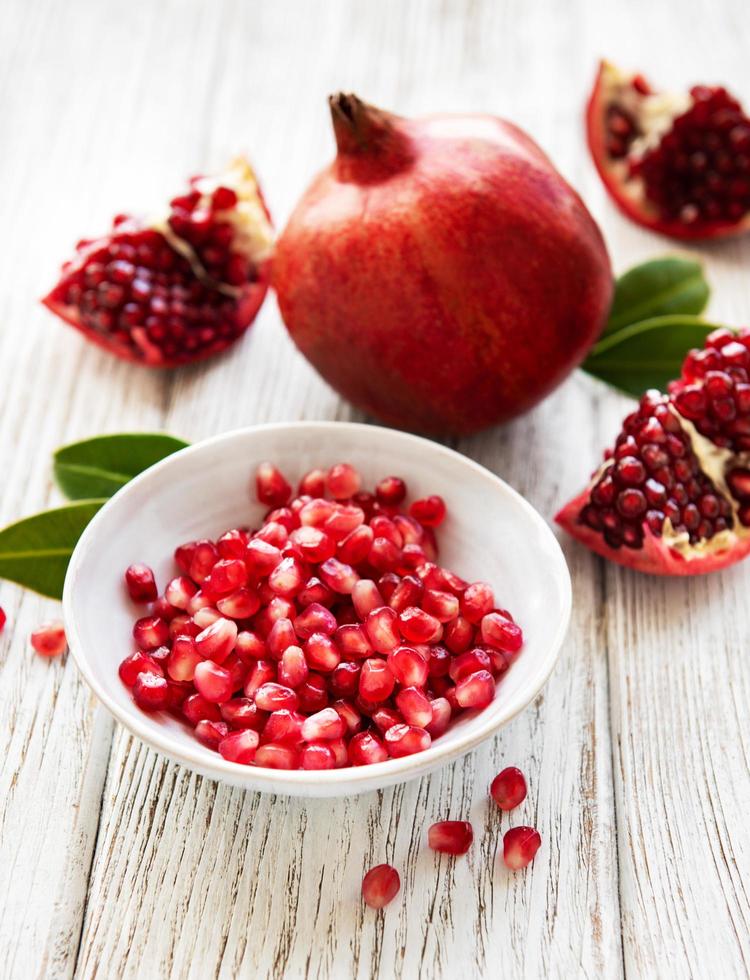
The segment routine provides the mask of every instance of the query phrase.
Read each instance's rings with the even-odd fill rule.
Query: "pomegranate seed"
[[[266,682],[259,687],[255,693],[255,702],[258,708],[264,711],[272,712],[284,709],[291,711],[295,711],[298,705],[298,697],[293,689],[274,682]]]
[[[393,545],[400,551],[404,543],[403,538],[394,521],[382,514],[374,516],[371,520],[370,525],[376,538],[383,538]]]
[[[374,705],[375,710],[372,711],[372,721],[383,734],[396,725],[404,725],[404,720],[398,711],[386,707]]]
[[[421,653],[411,647],[400,646],[388,654],[388,664],[391,672],[400,685],[407,687],[422,687],[426,684],[428,676],[428,663]]]
[[[500,809],[508,811],[516,807],[526,798],[527,792],[526,780],[522,772],[517,767],[506,767],[493,779],[490,789],[490,794]]]
[[[327,475],[326,482],[328,491],[335,500],[341,500],[349,498],[359,491],[361,483],[360,475],[350,464],[340,463],[330,468]]]
[[[541,844],[541,836],[534,828],[523,826],[509,829],[505,834],[503,840],[503,855],[506,866],[512,870],[519,870],[527,866],[534,858]]]
[[[363,524],[353,530],[339,542],[337,549],[337,556],[340,561],[351,566],[358,565],[365,561],[370,553],[374,539],[373,530],[368,526]]]
[[[378,503],[390,507],[395,507],[402,503],[406,496],[407,490],[406,485],[402,479],[394,476],[390,476],[383,479],[376,485],[375,494]]]
[[[452,680],[457,683],[472,674],[482,670],[491,671],[492,663],[488,653],[480,648],[475,648],[457,656],[452,661],[449,668],[449,675]]]
[[[338,714],[345,726],[345,734],[351,735],[359,732],[362,727],[362,717],[358,710],[349,701],[343,700],[338,700],[333,703],[332,707]]]
[[[280,660],[284,652],[288,647],[297,645],[298,637],[293,625],[289,619],[285,618],[281,618],[276,621],[270,630],[266,638],[266,644],[268,651],[274,659]]]
[[[278,744],[274,742],[262,745],[256,750],[255,761],[256,766],[276,769],[291,770],[299,767],[299,753],[295,747]]]
[[[214,721],[221,721],[221,715],[218,706],[214,703],[208,701],[199,694],[196,693],[187,697],[182,706],[182,712],[185,718],[195,727],[201,720]]]
[[[486,670],[481,670],[470,675],[456,684],[456,700],[459,706],[465,708],[484,708],[494,699],[496,691],[494,677]]]
[[[298,646],[289,646],[282,655],[278,670],[278,679],[281,684],[294,689],[298,687],[307,679],[309,671],[303,650]]]
[[[428,527],[435,527],[442,523],[446,515],[446,507],[443,500],[440,496],[434,495],[413,502],[409,511],[411,516],[415,518],[421,524]]]
[[[429,654],[428,673],[430,677],[444,677],[449,673],[451,661],[451,654],[444,646],[434,646],[429,648]]]
[[[401,549],[387,538],[382,536],[374,538],[368,557],[368,563],[374,568],[382,572],[394,571],[401,561],[402,555]]]
[[[176,548],[174,552],[174,560],[181,572],[188,576],[189,573],[193,554],[199,542],[189,542]]]
[[[210,573],[213,567],[219,559],[218,551],[212,542],[206,540],[197,542],[193,545],[188,573],[191,579],[201,585]]]
[[[202,590],[209,595],[217,597],[223,597],[246,585],[248,580],[248,573],[244,561],[237,559],[220,559],[212,568],[202,584]]]
[[[141,563],[134,563],[129,566],[125,573],[126,586],[131,599],[135,602],[151,602],[157,598],[158,592],[153,572],[149,566]]]
[[[445,733],[449,726],[452,714],[451,706],[448,700],[443,697],[436,697],[431,701],[432,715],[432,722],[427,726],[427,730],[433,740]]]
[[[170,605],[177,609],[187,610],[190,604],[190,600],[196,595],[198,589],[191,579],[183,575],[172,579],[168,584],[165,590],[165,598]]]
[[[304,504],[299,513],[300,522],[304,526],[312,526],[321,528],[326,522],[336,511],[336,505],[330,501],[320,498],[316,498]]]
[[[326,607],[313,601],[294,620],[294,631],[300,639],[307,639],[314,633],[334,634],[337,629],[336,617]]]
[[[314,576],[306,581],[305,588],[296,596],[296,601],[302,609],[313,603],[318,603],[326,607],[330,607],[337,598],[336,594],[318,578]]]
[[[169,628],[166,622],[158,617],[144,617],[137,620],[133,629],[133,636],[139,648],[145,650],[155,649],[168,643],[169,639]],[[55,627],[57,638],[57,646],[56,653],[62,652],[64,648],[64,636],[62,623],[49,624]],[[34,645],[33,634],[32,635],[32,645]],[[46,627],[40,627],[43,631]]]
[[[481,622],[481,632],[482,640],[489,645],[497,648],[506,653],[513,653],[519,650],[523,643],[523,635],[521,629],[516,624],[499,613],[494,612],[484,616]]]
[[[328,707],[304,719],[302,727],[302,739],[307,742],[336,739],[342,737],[346,731],[345,723],[333,707]]]
[[[441,623],[446,623],[454,619],[459,613],[459,599],[451,593],[431,589],[427,589],[424,593],[422,601],[422,609],[433,616]]]
[[[163,671],[161,666],[151,657],[141,651],[136,651],[124,659],[119,666],[118,671],[120,678],[127,687],[133,687],[139,674],[141,673],[152,672],[163,677]]]
[[[384,606],[385,602],[375,582],[369,579],[360,579],[354,586],[351,595],[352,600],[357,616],[363,621],[373,610]]]
[[[324,633],[314,633],[305,641],[304,648],[307,664],[311,669],[324,673],[329,673],[337,667],[341,659],[340,653],[332,639]]]
[[[333,754],[334,758],[334,768],[340,768],[349,765],[347,743],[342,737],[341,739],[331,740],[326,744]]]
[[[395,684],[395,679],[388,666],[386,661],[375,658],[369,658],[363,662],[359,680],[359,693],[362,698],[376,703],[384,701],[392,694]]]
[[[301,562],[294,558],[283,558],[268,577],[268,585],[275,594],[287,598],[292,597],[301,591],[304,586],[307,577],[305,568]]]
[[[270,574],[281,561],[281,550],[268,542],[255,538],[249,542],[245,551],[245,563],[251,579],[258,580]]]
[[[322,770],[335,768],[336,760],[333,752],[329,745],[322,743],[313,743],[304,746],[301,752],[301,756],[300,767],[305,770]]]
[[[399,615],[399,626],[401,633],[406,640],[415,643],[438,642],[442,637],[443,631],[441,622],[430,614],[415,606],[411,606],[403,610]]]
[[[233,529],[228,531],[217,540],[217,550],[221,558],[226,559],[244,559],[245,550],[249,540],[249,536],[246,531],[239,529]]]
[[[200,633],[195,639],[196,648],[201,657],[211,660],[218,664],[223,663],[235,647],[238,631],[236,623],[229,619],[219,618]]]
[[[301,685],[297,691],[300,703],[300,709],[310,714],[320,710],[327,706],[329,700],[325,682],[320,675],[311,673],[306,681]]]
[[[263,462],[258,467],[256,473],[256,494],[259,501],[269,507],[283,507],[290,500],[292,489],[280,471],[271,462]]]
[[[367,765],[385,761],[390,757],[381,740],[370,731],[366,731],[354,735],[349,742],[348,755],[351,765],[356,766]]]
[[[251,668],[250,674],[244,685],[243,693],[247,698],[254,699],[257,691],[261,686],[276,679],[276,668],[272,661],[259,658]]]
[[[354,698],[358,692],[359,676],[362,667],[359,664],[350,662],[341,662],[333,671],[330,676],[330,688],[332,693],[339,698]]]
[[[5,626],[7,621],[7,617],[4,609],[0,606],[0,631],[2,631]]]
[[[362,894],[365,904],[374,909],[381,909],[392,901],[400,891],[400,877],[395,868],[386,864],[381,864],[372,868],[365,876],[362,883]]]
[[[314,498],[322,498],[326,490],[326,471],[319,469],[313,469],[303,476],[299,483],[298,492],[301,495],[308,495]]]
[[[325,530],[337,543],[341,542],[363,524],[365,515],[361,508],[353,505],[338,505],[326,520],[323,526]]]
[[[224,722],[207,719],[200,719],[195,727],[194,733],[198,741],[205,746],[215,751],[217,751],[222,741],[226,738],[229,733],[228,725]]]
[[[256,592],[248,588],[241,588],[234,592],[218,600],[217,607],[222,616],[232,619],[247,619],[254,615],[260,607],[260,599]]]
[[[267,522],[254,536],[256,540],[261,540],[285,551],[290,549],[294,549],[294,554],[288,554],[287,557],[297,557],[302,558],[302,554],[300,550],[289,541],[289,534],[286,528],[283,524],[275,522]]]
[[[417,578],[407,575],[397,584],[389,598],[388,605],[399,613],[408,607],[420,605],[424,592],[424,586]]]
[[[351,660],[364,659],[372,655],[373,649],[365,629],[359,624],[349,624],[338,627],[335,634],[335,641],[336,645],[346,659]]]
[[[234,688],[232,676],[229,671],[210,660],[203,660],[195,666],[193,682],[198,692],[208,701],[215,703],[220,703],[229,700],[234,692]]]
[[[428,845],[433,850],[454,855],[463,855],[468,851],[473,841],[473,827],[468,821],[453,821],[447,820],[437,822],[430,826],[428,833]]]
[[[279,709],[268,715],[263,716],[268,718],[262,731],[261,744],[273,743],[297,746],[302,743],[301,728],[305,716],[296,711],[285,709]]]
[[[251,729],[259,733],[263,728],[268,718],[266,713],[259,710],[256,704],[248,698],[238,697],[229,700],[219,705],[220,717],[233,729]]]
[[[394,592],[401,580],[400,576],[393,572],[386,572],[378,579],[377,586],[385,602],[389,602]]]
[[[393,609],[384,606],[370,612],[365,621],[365,628],[370,641],[373,647],[378,653],[387,654],[399,645],[401,638],[397,624],[398,618],[396,613]]]
[[[417,687],[404,687],[395,697],[396,704],[406,723],[426,730],[433,720],[432,704],[422,690]]]
[[[205,595],[202,591],[198,590],[188,602],[187,611],[192,617],[203,608],[213,607],[213,601],[209,596]]]
[[[259,742],[259,733],[249,728],[238,731],[231,732],[218,743],[218,750],[222,757],[229,761],[240,764],[249,765],[254,761]]]
[[[398,724],[385,731],[385,744],[390,755],[395,758],[401,757],[426,750],[431,745],[431,738],[428,732],[419,727],[405,724]]]
[[[319,567],[320,578],[335,592],[341,594],[351,594],[355,585],[359,580],[358,574],[351,566],[341,562],[335,558],[331,558],[322,563]]]
[[[138,674],[132,689],[134,701],[141,709],[146,711],[159,710],[167,707],[169,695],[168,685],[166,680],[162,675],[148,671]]]
[[[172,680],[180,682],[188,682],[193,681],[196,666],[201,662],[202,658],[198,652],[193,638],[186,635],[180,635],[175,638],[172,649],[167,662],[167,673]]]
[[[235,647],[235,651],[244,662],[251,665],[253,661],[264,659],[267,655],[268,651],[265,643],[257,634],[250,631],[242,631],[238,633]]]
[[[336,543],[325,531],[313,526],[302,526],[293,531],[290,537],[291,542],[300,550],[305,560],[314,563],[322,562],[332,557],[336,551]]]
[[[207,606],[200,609],[195,613],[192,620],[194,624],[199,628],[199,632],[201,632],[218,621],[221,617],[217,609]]]

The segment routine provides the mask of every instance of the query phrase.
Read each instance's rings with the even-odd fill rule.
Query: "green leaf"
[[[646,319],[679,314],[700,314],[705,308],[710,291],[699,262],[679,257],[665,257],[638,265],[621,276],[616,282],[614,299],[608,322],[602,334],[603,338],[627,326]]]
[[[582,366],[587,372],[630,395],[638,398],[648,388],[666,389],[667,383],[680,375],[681,365],[689,348],[704,346],[706,335],[718,328],[716,324],[708,323],[698,317],[681,315],[657,317],[636,323],[600,340]]]
[[[96,437],[59,448],[54,455],[54,473],[57,483],[68,498],[73,500],[109,497],[137,475],[155,463],[188,445],[182,440],[164,433],[124,433]]]
[[[70,557],[81,534],[92,518],[106,501],[102,500],[87,500],[37,514],[0,530],[0,578],[11,581],[51,598],[58,599],[62,597],[63,584]]]

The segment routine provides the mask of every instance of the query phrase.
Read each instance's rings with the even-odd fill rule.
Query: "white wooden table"
[[[2,978],[231,977],[746,977],[750,968],[750,709],[750,564],[698,581],[652,581],[604,564],[566,540],[576,599],[572,628],[556,672],[535,703],[491,744],[424,781],[352,800],[305,802],[244,793],[198,778],[136,743],[97,706],[71,663],[42,661],[26,646],[29,629],[58,609],[3,582],[0,595],[10,623],[0,638],[0,968]],[[107,431],[166,428],[192,441],[243,424],[305,418],[356,419],[292,348],[270,298],[250,335],[225,357],[172,375],[138,370],[98,352],[36,304],[77,237],[104,230],[114,211],[156,203],[192,171],[218,166],[236,150],[249,150],[278,224],[332,149],[325,96],[340,87],[407,114],[468,109],[504,114],[529,129],[583,195],[604,229],[618,271],[671,245],[626,223],[610,205],[587,157],[581,129],[581,108],[600,54],[668,82],[726,81],[750,104],[750,11],[745,0],[673,0],[669,2],[347,0],[179,0],[5,0],[0,11],[0,404],[0,519],[4,523],[59,501],[50,476],[50,452],[67,441]],[[503,429],[459,442],[458,448],[503,476],[547,516],[582,484],[629,403],[579,373],[533,413]],[[498,860],[503,820],[485,804],[488,781],[505,764],[520,764],[531,781],[523,816],[541,830],[545,844],[528,873],[509,876]],[[734,325],[750,321],[750,239],[700,250],[715,290],[711,314]],[[423,846],[427,824],[445,816],[473,820],[478,842],[467,859],[440,859]],[[357,894],[364,869],[385,859],[402,869],[402,896],[381,916],[362,908]]]

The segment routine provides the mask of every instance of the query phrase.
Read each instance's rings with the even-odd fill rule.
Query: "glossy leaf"
[[[631,269],[617,280],[612,308],[602,338],[610,335],[625,327],[647,319],[682,314],[695,315],[704,311],[710,292],[700,262],[679,257],[665,257],[646,262]]]
[[[93,517],[106,501],[101,499],[79,502],[36,514],[0,530],[0,578],[11,581],[51,598],[60,599],[70,557],[83,531]]]
[[[155,463],[188,445],[182,440],[164,433],[123,433],[96,437],[68,445],[57,450],[54,456],[54,473],[57,483],[68,498],[73,500],[109,497],[137,475]]]
[[[657,388],[665,392],[669,381],[679,377],[683,360],[689,349],[703,346],[707,335],[718,327],[695,316],[663,316],[639,322],[601,340],[582,366],[586,372],[637,398],[649,388]]]

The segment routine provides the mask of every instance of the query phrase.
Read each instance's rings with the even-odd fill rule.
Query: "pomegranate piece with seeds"
[[[53,657],[61,655],[67,649],[67,642],[63,623],[59,621],[52,621],[37,627],[30,635],[30,643],[35,652],[42,656]]]
[[[648,228],[679,239],[707,239],[737,234],[750,227],[750,119],[723,86],[695,85],[687,92],[672,94],[654,91],[641,75],[629,75],[612,64],[602,62],[587,109],[587,127],[589,147],[602,180],[617,205],[628,217]]]
[[[473,841],[473,829],[471,823],[467,821],[453,821],[447,820],[437,822],[430,826],[428,833],[428,845],[432,850],[455,855],[463,855],[468,851]]]
[[[595,552],[637,570],[666,575],[689,575],[718,570],[736,562],[750,553],[750,476],[745,459],[750,446],[750,329],[732,332],[721,328],[708,336],[703,350],[691,350],[684,360],[680,378],[670,383],[668,395],[649,390],[642,398],[637,409],[625,418],[620,434],[587,488],[559,512],[555,520]]]
[[[265,297],[272,237],[270,220],[253,172],[246,160],[238,159],[222,175],[192,178],[188,192],[173,199],[165,213],[149,221],[119,215],[107,236],[79,242],[74,257],[63,266],[60,281],[43,300],[47,307],[95,343],[119,357],[149,366],[172,367],[212,356],[232,344],[249,327]]]
[[[493,780],[490,787],[490,795],[501,810],[508,811],[518,806],[526,798],[527,792],[526,780],[521,770],[516,767],[505,767]]]
[[[522,826],[508,830],[505,834],[503,840],[503,858],[506,866],[512,870],[520,870],[532,862],[541,844],[541,836],[533,827]]]
[[[362,884],[362,896],[365,903],[370,907],[376,909],[381,909],[392,901],[400,891],[400,878],[396,869],[387,864],[381,864],[372,868],[364,877]]]
[[[124,658],[118,672],[137,705],[148,711],[166,710],[190,725],[197,740],[229,761],[242,765],[284,769],[323,770],[375,764],[425,751],[465,709],[480,709],[493,699],[497,680],[509,667],[508,657],[522,645],[522,633],[509,612],[496,608],[492,588],[480,582],[471,585],[437,563],[437,544],[430,526],[445,509],[441,497],[423,498],[409,515],[405,482],[394,476],[381,480],[374,494],[362,489],[361,476],[348,462],[308,473],[300,482],[300,495],[291,500],[293,483],[271,462],[262,462],[255,472],[255,493],[267,513],[258,529],[230,528],[215,540],[201,539],[178,546],[174,551],[175,573],[160,596],[149,568],[131,565],[125,580],[151,607],[132,627],[137,649]],[[447,850],[460,844],[450,844],[452,822],[442,823]]]

